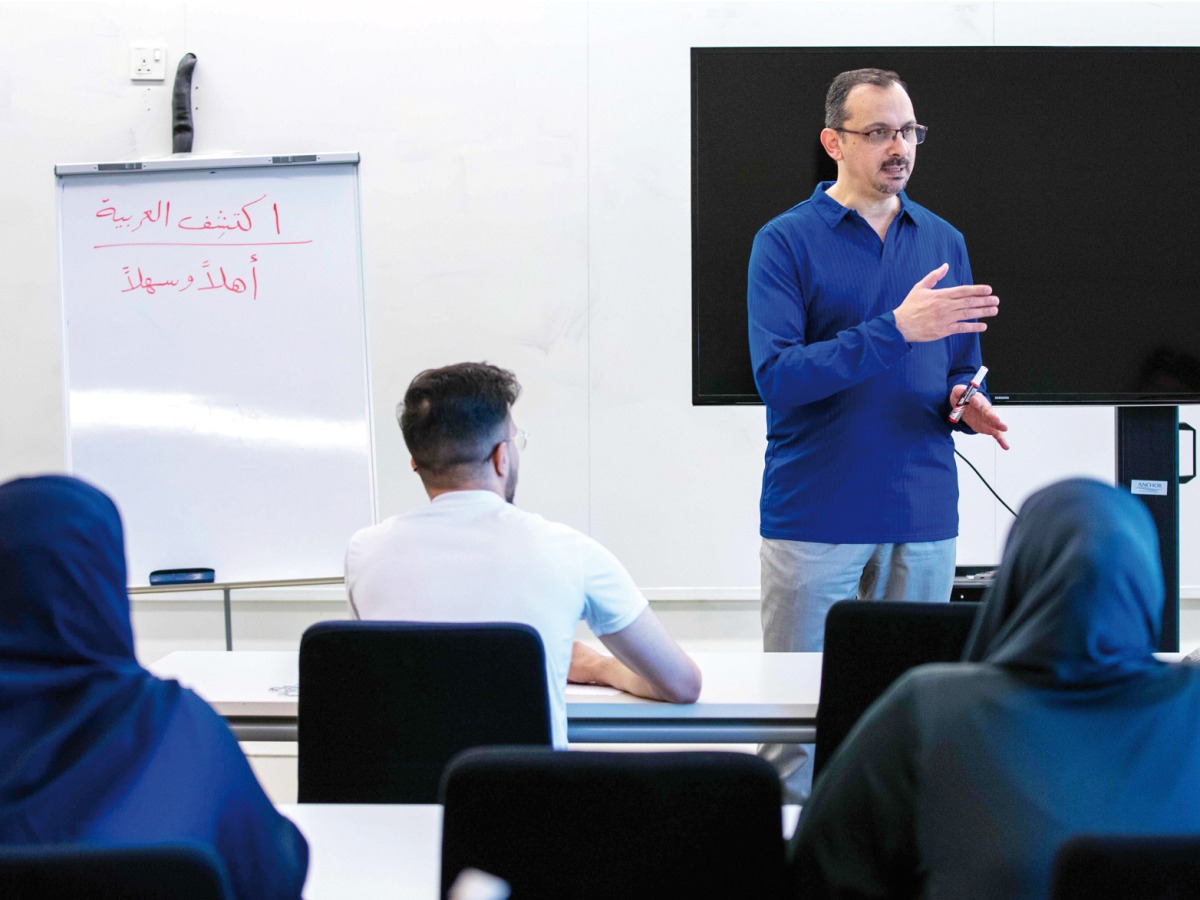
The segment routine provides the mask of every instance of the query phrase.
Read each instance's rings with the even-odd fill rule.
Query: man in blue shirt
[[[768,222],[755,237],[748,273],[749,338],[756,383],[767,408],[768,440],[761,503],[762,618],[765,651],[821,651],[826,611],[838,599],[948,600],[954,575],[958,487],[948,415],[980,365],[979,333],[987,328],[979,319],[997,315],[999,302],[988,285],[974,285],[963,236],[947,222],[908,199],[903,192],[927,129],[916,121],[911,101],[896,72],[865,68],[839,74],[829,88],[821,144],[837,165],[837,181],[818,185],[811,198]],[[805,750],[770,745],[763,752],[779,764],[792,801],[803,802],[811,776]],[[1005,427],[982,392],[973,395],[958,427],[992,436],[1006,450]]]

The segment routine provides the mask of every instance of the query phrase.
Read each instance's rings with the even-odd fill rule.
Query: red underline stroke
[[[202,243],[180,242],[143,242],[121,243],[94,245],[92,249],[102,249],[124,247],[155,246],[204,247],[240,247],[298,245],[312,244],[313,239],[297,241],[259,242],[222,242]]]

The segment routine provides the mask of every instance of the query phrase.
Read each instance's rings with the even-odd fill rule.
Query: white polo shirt
[[[518,509],[493,492],[476,490],[442,493],[429,504],[356,532],[348,547],[345,563],[346,584],[353,610],[359,618],[441,622],[507,621],[528,624],[540,633],[545,651],[554,747],[566,748],[565,689],[576,625],[582,619],[598,637],[629,627],[648,604],[619,560],[596,541],[570,527]]]

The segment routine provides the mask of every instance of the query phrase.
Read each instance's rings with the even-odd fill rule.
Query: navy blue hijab
[[[293,825],[274,811],[224,722],[201,700],[175,682],[156,679],[136,662],[129,614],[122,529],[117,508],[100,490],[68,476],[45,476],[0,484],[0,844],[78,841],[121,843],[192,840],[212,844],[224,861],[238,896],[298,897],[307,867],[307,845]]]
[[[1059,482],[1032,495],[1025,503],[1009,535],[1003,558],[966,646],[965,660],[991,662],[1035,683],[1059,685],[1096,685],[1120,680],[1159,665],[1152,655],[1160,637],[1164,592],[1156,529],[1146,507],[1128,492],[1093,480],[1078,478]]]

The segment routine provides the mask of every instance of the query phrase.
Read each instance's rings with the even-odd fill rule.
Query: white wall
[[[196,153],[356,150],[362,154],[363,232],[380,510],[385,516],[423,501],[392,416],[392,407],[412,375],[422,367],[481,357],[516,370],[526,389],[516,413],[533,438],[523,460],[521,504],[589,531],[616,551],[651,598],[747,601],[757,598],[757,496],[764,442],[762,409],[690,406],[690,47],[719,45],[1200,44],[1200,7],[1195,4],[1073,3],[449,3],[410,5],[203,0],[109,0],[73,3],[0,0],[0,255],[7,281],[0,307],[0,478],[62,467],[62,362],[52,167],[55,163],[125,159],[170,153],[170,81],[148,86],[128,81],[128,47],[141,39],[164,43],[170,60],[195,52]],[[1113,479],[1113,412],[1105,409],[1007,409],[1013,451],[1000,453],[983,437],[959,444],[1011,505],[1048,481],[1079,472]],[[995,563],[1011,518],[963,468],[960,563]],[[1200,598],[1200,486],[1182,490],[1182,592]],[[149,640],[187,641],[187,616],[146,615]],[[1136,147],[1115,132],[1108,145],[1115,163],[1136,159]],[[296,625],[279,606],[280,634]],[[1184,408],[1182,419],[1200,422],[1200,408]]]

